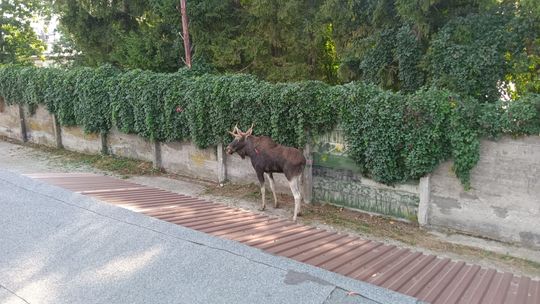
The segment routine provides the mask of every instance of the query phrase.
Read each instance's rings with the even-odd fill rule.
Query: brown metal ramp
[[[488,304],[507,303],[540,304],[540,281],[507,273],[503,273],[458,261],[454,261],[352,236],[296,224],[290,221],[253,213],[156,188],[141,185],[110,177],[82,173],[70,174],[62,173],[28,174],[27,176],[76,192],[94,197],[101,200],[166,221],[246,244],[274,254],[283,256],[409,295],[430,303],[484,303]]]

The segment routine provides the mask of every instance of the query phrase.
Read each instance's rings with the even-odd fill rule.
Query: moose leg
[[[298,213],[299,215],[300,213],[302,196],[301,193],[300,183],[301,175],[297,175],[299,176],[294,176],[289,180],[289,184],[294,197],[295,203],[293,218],[293,221],[296,221]]]
[[[258,210],[264,211],[266,206],[265,201],[265,183],[264,174],[261,170],[261,172],[257,172],[258,180],[259,178],[260,187],[262,198],[262,204],[260,209]]]
[[[278,204],[277,197],[276,195],[274,182],[273,175],[272,173],[265,173],[268,178],[270,185],[271,190],[272,190],[274,201],[274,208],[278,208]]]

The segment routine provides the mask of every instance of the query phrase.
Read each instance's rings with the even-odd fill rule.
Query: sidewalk
[[[0,299],[0,303],[418,303],[415,299],[321,269],[269,254],[253,248],[139,214],[12,173],[0,170]]]

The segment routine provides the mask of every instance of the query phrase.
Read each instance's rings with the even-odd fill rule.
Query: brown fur
[[[229,154],[236,152],[243,158],[249,156],[253,167],[257,173],[260,182],[264,184],[264,173],[284,173],[289,182],[295,176],[301,175],[305,166],[306,160],[302,153],[299,149],[280,145],[274,142],[270,137],[264,136],[246,136],[239,139],[235,139],[227,148]]]
[[[270,137],[264,136],[251,136],[252,128],[246,132],[242,132],[235,127],[236,132],[229,132],[236,138],[225,148],[228,154],[238,153],[243,159],[248,155],[255,170],[261,187],[262,201],[261,211],[265,209],[265,179],[264,175],[267,173],[274,198],[274,205],[277,209],[278,203],[274,188],[273,173],[284,173],[288,181],[295,200],[295,205],[293,219],[295,222],[300,210],[302,197],[301,190],[301,178],[306,162],[303,152],[298,149],[277,144]]]

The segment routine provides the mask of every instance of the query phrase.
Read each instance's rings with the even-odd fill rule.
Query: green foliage
[[[445,90],[433,89],[423,89],[409,95],[380,90],[373,86],[356,84],[347,86],[349,98],[343,108],[342,121],[351,157],[364,167],[365,173],[370,174],[373,179],[387,183],[396,183],[418,178],[432,171],[441,162],[452,156],[455,161],[455,171],[465,184],[468,183],[468,173],[477,162],[479,145],[475,125],[469,125],[466,116],[471,112],[463,111],[462,106],[471,106],[471,101],[465,101]],[[473,117],[477,112],[472,113]]]
[[[493,101],[498,99],[500,89],[507,90],[513,99],[528,92],[538,92],[540,80],[539,66],[540,10],[531,1],[457,0],[453,1],[443,0],[349,0],[345,1],[327,0],[322,7],[323,20],[332,24],[338,59],[341,63],[339,75],[342,81],[361,80],[371,82],[388,89],[412,92],[425,85],[448,89],[463,96],[472,96],[481,101]],[[515,85],[515,89],[507,86],[511,81]]]
[[[330,22],[334,28],[334,38],[340,63],[340,76],[342,81],[361,80],[368,81],[382,86],[389,89],[398,90],[402,89],[409,92],[419,89],[427,78],[429,67],[422,65],[433,34],[437,32],[441,26],[456,17],[479,11],[479,6],[476,1],[458,0],[454,1],[440,0],[379,0],[375,1],[365,0],[327,0],[323,6],[322,14],[325,21]]]
[[[322,0],[311,1],[293,0],[280,3],[273,1],[253,0],[247,1],[225,0],[190,0],[187,8],[190,21],[190,33],[195,59],[205,58],[221,72],[239,71],[252,73],[272,81],[315,79],[336,83],[337,55],[332,39],[332,25],[319,20],[318,15]],[[59,0],[54,2],[54,12],[60,16],[61,29],[65,39],[64,44],[83,52],[79,60],[83,65],[94,66],[109,63],[125,68],[137,68],[163,72],[173,72],[183,65],[181,58],[184,53],[178,4],[178,0],[146,0],[105,2],[101,0]]]
[[[441,162],[449,158],[454,158],[454,171],[466,186],[469,182],[469,173],[479,159],[479,136],[490,136],[536,134],[540,133],[540,95],[531,94],[515,100],[481,104],[473,98],[460,96],[443,89],[425,88],[410,94],[405,94],[384,90],[374,85],[357,82],[333,86],[317,81],[310,81],[272,84],[248,75],[217,75],[195,70],[182,69],[174,73],[158,73],[140,70],[121,71],[111,67],[62,69],[7,66],[0,68],[0,94],[9,104],[45,105],[58,119],[61,125],[79,125],[87,132],[108,132],[113,125],[123,132],[136,134],[153,141],[173,141],[190,140],[202,148],[230,141],[229,131],[236,124],[245,129],[255,123],[255,135],[268,135],[280,143],[301,148],[310,137],[324,134],[341,122],[351,158],[363,168],[364,173],[381,182],[392,184],[418,178],[430,172]]]
[[[422,70],[421,65],[423,55],[421,42],[410,26],[406,25],[398,29],[396,36],[396,45],[394,57],[396,58],[399,70],[398,71],[398,76],[400,84],[400,90],[404,92],[413,92],[419,88],[422,87],[425,81],[425,76]]]
[[[61,125],[68,126],[76,125],[77,123],[75,116],[75,102],[78,98],[76,86],[78,74],[76,70],[67,70],[49,69],[49,82],[48,87],[46,90],[46,101],[48,104],[49,110],[51,110],[55,113],[58,120]]]
[[[40,55],[45,50],[45,46],[43,42],[37,38],[36,34],[30,24],[31,17],[36,14],[44,11],[44,1],[36,0],[6,0],[0,2],[0,65],[7,64],[25,64],[27,65],[32,63],[31,57]]]
[[[506,82],[515,84],[515,89],[510,89],[510,97],[516,99],[522,94],[528,92],[540,93],[540,36],[537,34],[540,33],[540,4],[536,4],[536,11],[533,10],[521,12],[523,14],[519,23],[512,26],[519,29],[519,34],[525,41],[526,47],[519,52],[510,53],[506,54],[506,59],[512,72],[506,75]],[[532,7],[532,2],[529,3]]]
[[[191,22],[190,30],[195,48],[195,56],[205,56],[221,71],[239,71],[252,73],[271,81],[293,81],[309,79],[316,79],[334,83],[336,79],[337,59],[332,39],[332,28],[330,24],[321,21],[318,17],[321,5],[325,1],[319,0],[307,1],[303,0],[275,1],[253,0],[248,1],[220,0],[193,0],[188,3],[188,12]]]
[[[339,123],[343,125],[351,157],[375,180],[390,184],[419,177],[431,171],[443,160],[454,158],[454,172],[468,186],[470,171],[478,161],[481,136],[536,134],[540,132],[539,99],[540,87],[540,11],[537,1],[453,0],[297,0],[283,1],[243,0],[188,0],[188,11],[195,64],[193,70],[179,69],[184,54],[177,0],[104,1],[100,0],[58,0],[53,2],[66,42],[75,50],[82,50],[77,63],[100,68],[41,69],[6,66],[0,70],[0,94],[10,103],[45,104],[62,125],[80,125],[87,132],[107,132],[111,127],[158,141],[191,140],[201,148],[229,141],[228,130],[237,123],[244,129],[255,123],[255,133],[267,135],[284,144],[302,147],[310,135],[325,133]],[[9,60],[1,53],[0,62],[24,62],[37,48],[8,48],[13,55]],[[23,4],[16,23],[0,22],[0,36],[5,37],[9,26],[28,32],[21,21],[31,15]],[[19,34],[21,45],[30,45],[31,35]],[[254,74],[266,80],[243,74],[218,75],[213,72],[237,72]],[[134,70],[122,72],[104,63]],[[41,1],[11,1],[1,3],[37,3]],[[501,93],[511,98],[507,101],[499,101]],[[330,86],[341,81],[348,84]]]
[[[450,141],[448,137],[454,131],[448,128],[448,121],[458,114],[451,108],[454,102],[454,98],[451,93],[445,90],[430,89],[428,90],[420,90],[413,94],[406,97],[403,119],[401,128],[404,133],[401,152],[404,166],[407,170],[406,176],[414,178],[418,178],[430,172],[442,161],[448,158],[453,148],[449,143]]]
[[[78,63],[89,66],[97,66],[108,63],[127,68],[139,68],[171,72],[177,70],[181,65],[180,56],[183,52],[183,47],[179,32],[179,15],[176,9],[178,1],[172,0],[154,0],[116,1],[59,0],[54,2],[54,12],[60,16],[60,29],[63,35],[65,45],[82,52],[78,57]]]
[[[536,134],[540,133],[540,95],[536,94],[531,94],[523,97],[517,101],[513,100],[505,101],[499,101],[495,103],[488,104],[484,104],[479,112],[478,122],[481,132],[486,136],[496,138],[503,134],[510,134],[516,136],[527,134]]]
[[[10,63],[27,64],[32,64],[31,56],[39,56],[46,49],[42,41],[38,39],[32,28],[28,25],[22,25],[18,27],[10,24],[0,24],[0,64]]]
[[[484,101],[496,101],[501,88],[514,99],[528,92],[540,93],[540,10],[536,0],[528,0],[312,0],[266,1],[262,0],[189,0],[187,6],[194,60],[203,60],[220,72],[250,73],[271,82],[317,80],[331,84],[359,81],[370,82],[394,91],[413,92],[425,85],[434,86]],[[81,51],[76,61],[85,65],[98,66],[107,62],[124,68],[151,70],[158,72],[173,72],[183,65],[181,58],[184,54],[177,0],[104,1],[100,0],[54,0],[55,13],[60,16],[61,28],[68,46]]]
[[[395,42],[395,31],[392,29],[385,29],[369,37],[364,40],[366,51],[359,66],[360,70],[361,79],[378,85],[384,88],[394,89],[398,89],[398,84],[394,81],[397,73],[397,69],[394,62],[393,54],[393,50]]]
[[[444,87],[464,95],[471,96],[481,100],[496,100],[499,96],[499,81],[504,79],[509,70],[505,57],[507,53],[517,53],[515,42],[519,40],[516,33],[512,30],[512,19],[503,14],[485,14],[483,15],[469,15],[464,18],[456,18],[444,26],[433,40],[429,53],[431,82],[437,86]]]
[[[77,71],[75,87],[77,93],[77,97],[74,101],[74,113],[77,124],[82,126],[85,131],[94,133],[101,132],[107,132],[111,126],[111,106],[110,97],[113,96],[109,94],[110,88],[113,86],[114,76],[119,72],[110,66],[103,66],[96,69],[86,68],[82,68]]]
[[[9,65],[7,66],[0,67],[2,72],[0,75],[0,88],[1,96],[3,96],[7,104],[11,104],[23,101],[21,96],[22,90],[18,90],[18,77],[21,72],[19,67]]]
[[[455,113],[450,119],[450,124],[449,135],[451,148],[451,155],[454,160],[454,165],[453,169],[456,175],[461,181],[464,186],[468,188],[470,184],[470,172],[479,160],[479,152],[480,148],[479,133],[477,122],[477,118],[479,115],[479,111],[478,101],[471,98],[465,98],[461,99],[457,99],[452,103]],[[501,117],[495,116],[496,121]]]

